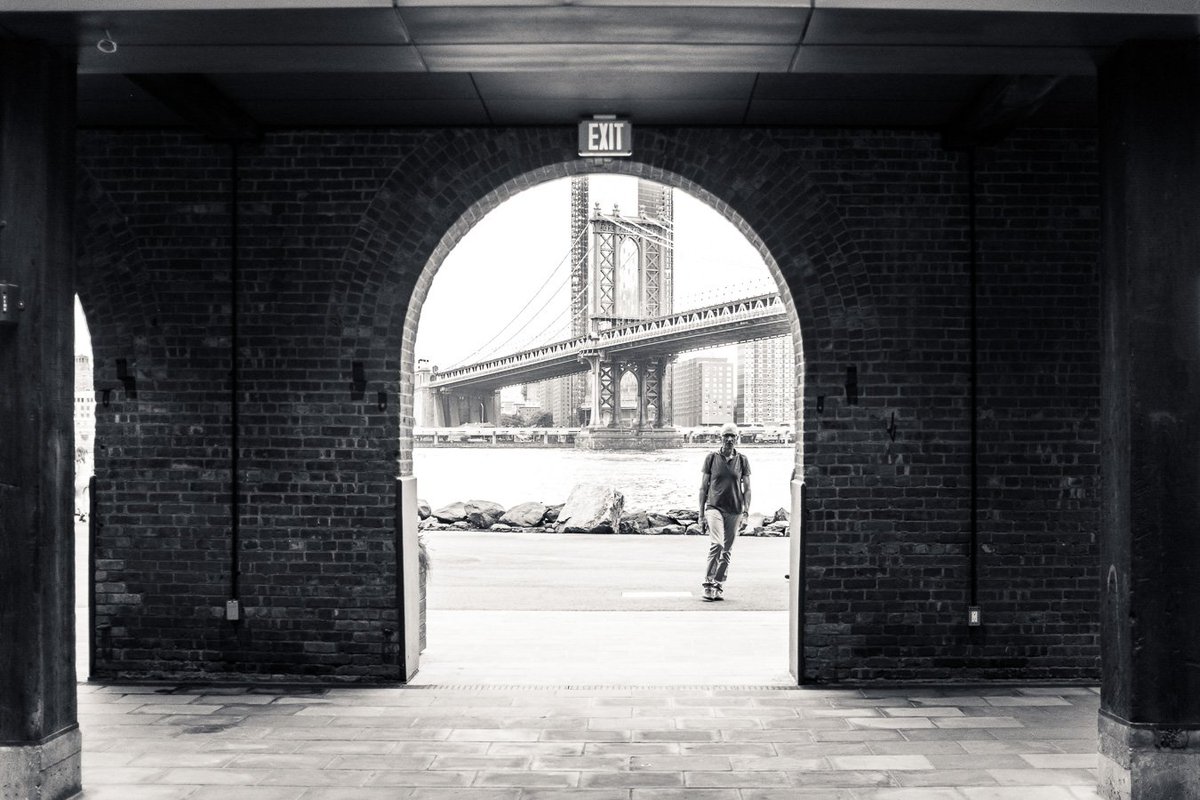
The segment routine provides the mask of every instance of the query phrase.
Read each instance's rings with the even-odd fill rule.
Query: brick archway
[[[458,132],[429,140],[397,165],[361,220],[334,286],[329,331],[340,338],[341,357],[384,371],[369,378],[385,383],[397,376],[400,413],[387,420],[399,442],[396,472],[404,482],[412,473],[416,333],[422,306],[439,268],[453,248],[478,221],[509,198],[539,183],[578,175],[610,173],[644,178],[682,190],[706,203],[734,225],[760,254],[778,287],[790,319],[795,365],[796,474],[809,484],[809,498],[854,469],[861,454],[828,439],[820,466],[808,459],[820,435],[820,413],[807,413],[825,387],[836,381],[843,364],[866,364],[880,340],[874,294],[862,256],[835,206],[808,173],[804,161],[760,134],[657,130],[644,137],[634,158],[599,162],[576,158],[559,136],[547,131]],[[805,673],[807,653],[816,648],[801,637],[793,643],[793,671],[801,682],[815,678]],[[807,609],[807,601],[793,600],[793,632]],[[792,188],[784,203],[774,185],[778,181]],[[793,551],[793,572],[800,574],[797,550]],[[409,664],[418,656],[410,642]],[[847,443],[860,437],[850,432]]]

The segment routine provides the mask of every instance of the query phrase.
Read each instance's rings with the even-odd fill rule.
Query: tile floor
[[[1083,687],[973,687],[874,689],[787,688],[778,685],[710,687],[581,686],[577,687],[427,685],[387,688],[302,688],[79,685],[85,800],[550,800],[798,800],[1084,800],[1095,797],[1098,691]]]

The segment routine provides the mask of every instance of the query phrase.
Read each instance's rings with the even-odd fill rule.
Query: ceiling
[[[1200,0],[580,0],[119,0],[0,0],[0,37],[42,40],[78,59],[78,118],[83,127],[196,126],[217,137],[279,127],[557,125],[600,113],[619,114],[643,125],[964,127],[975,130],[1014,124],[1094,126],[1096,66],[1126,39],[1192,39],[1200,33]]]

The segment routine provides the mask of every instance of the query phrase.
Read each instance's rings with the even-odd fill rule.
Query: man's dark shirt
[[[742,478],[751,475],[748,459],[735,449],[730,460],[726,460],[717,450],[708,454],[704,463],[703,472],[709,476],[709,484],[705,505],[729,513],[741,513],[744,509]]]

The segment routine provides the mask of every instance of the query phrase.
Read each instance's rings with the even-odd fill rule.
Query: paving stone
[[[969,787],[960,789],[967,800],[1076,800],[1075,796],[1067,788],[1052,786],[1028,786],[1019,788],[1009,787],[985,787],[975,788]]]
[[[298,800],[303,796],[309,787],[238,787],[235,800]],[[187,795],[187,800],[231,800],[229,787],[222,786],[206,786],[200,788],[193,794]]]
[[[685,773],[674,771],[661,772],[643,771],[634,772],[590,772],[581,774],[579,785],[584,788],[622,788],[626,789],[656,787],[681,787],[685,785],[684,780]]]
[[[963,800],[963,796],[956,788],[948,787],[897,788],[888,787],[868,790],[861,790],[856,793],[856,800]]]
[[[631,793],[631,800],[737,800],[749,796],[734,789],[696,789],[692,788],[680,789],[657,788],[649,789],[643,789],[634,787]],[[626,795],[621,794],[622,800]]]
[[[531,771],[508,771],[492,770],[479,772],[475,780],[475,786],[488,787],[504,786],[517,787],[574,787],[580,785],[580,773],[558,771],[554,772],[548,771],[535,772]]]
[[[803,771],[787,773],[794,786],[807,787],[873,787],[894,785],[889,772],[865,770],[858,771],[844,770],[823,770],[807,772]]]
[[[416,786],[463,787],[470,786],[476,774],[470,771],[462,772],[442,771],[436,772],[424,771],[381,770],[373,773],[363,773],[366,782],[357,784],[372,787],[381,787],[386,786],[401,787]]]
[[[626,756],[601,756],[597,755],[587,756],[538,756],[533,758],[529,767],[534,770],[587,772],[592,771],[624,771],[630,768],[631,759]]]
[[[635,771],[723,771],[733,769],[732,759],[724,756],[698,755],[665,755],[661,756],[638,756],[630,759],[628,769]]]
[[[872,755],[866,756],[852,755],[850,756],[830,756],[828,760],[831,764],[833,769],[842,770],[925,770],[933,768],[933,764],[923,755]]]
[[[1095,769],[1098,765],[1098,753],[1082,754],[1050,754],[1022,753],[1020,757],[1033,767],[1041,769],[1047,768],[1070,769],[1076,768],[1087,769]]]
[[[778,787],[792,785],[786,772],[778,771],[761,771],[740,773],[734,772],[710,771],[695,771],[682,773],[685,785],[689,787],[738,787],[743,788],[766,787]]]
[[[357,755],[346,755],[328,756],[327,769],[332,770],[400,770],[409,771],[436,768],[432,765],[441,757],[431,753],[419,754]]]
[[[894,717],[934,717],[963,716],[963,711],[957,707],[939,706],[924,706],[920,707],[886,707],[879,709],[885,716]]]
[[[76,800],[183,800],[196,792],[201,787],[193,786],[174,786],[156,785],[152,786],[129,784],[106,784],[86,786]]]
[[[582,743],[552,743],[536,742],[534,743],[494,743],[489,745],[486,751],[486,755],[503,756],[558,757],[583,756],[586,746]]]

